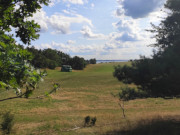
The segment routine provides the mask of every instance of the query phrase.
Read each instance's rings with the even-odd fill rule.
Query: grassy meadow
[[[60,72],[60,68],[53,70],[47,70],[48,76],[40,83],[38,88],[31,98],[42,95],[46,92],[52,90],[52,83],[60,83],[61,87],[57,92],[52,94],[51,97],[40,99],[14,99],[0,102],[0,114],[9,111],[14,115],[15,124],[12,131],[12,134],[19,135],[107,135],[123,134],[122,133],[129,135],[124,131],[132,129],[138,125],[143,125],[153,123],[153,119],[164,121],[174,120],[176,124],[173,127],[178,130],[180,115],[180,99],[176,98],[168,99],[156,98],[138,99],[125,102],[125,110],[126,118],[123,118],[122,111],[118,104],[119,103],[118,96],[116,97],[112,96],[112,93],[116,95],[124,85],[115,78],[113,76],[114,65],[123,64],[129,64],[131,63],[108,63],[92,65],[88,65],[83,71],[74,71],[70,73],[64,72]],[[92,127],[83,127],[85,116],[97,117],[96,125]],[[8,91],[0,90],[0,99],[16,96],[13,91]],[[73,130],[78,127],[82,127],[76,130]]]

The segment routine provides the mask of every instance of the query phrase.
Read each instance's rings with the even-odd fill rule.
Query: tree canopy
[[[39,35],[38,33],[40,29],[40,26],[32,20],[30,20],[30,16],[31,18],[35,12],[40,9],[43,4],[47,5],[49,1],[50,0],[1,0],[0,3],[0,88],[4,88],[8,89],[13,88],[16,92],[17,96],[23,97],[29,97],[35,89],[38,82],[42,77],[44,74],[39,71],[41,70],[37,70],[28,62],[32,59],[32,55],[20,45],[16,44],[16,42],[12,35],[8,32],[15,31],[15,36],[20,38],[21,41],[25,44],[30,44],[32,40],[38,39]]]
[[[119,66],[115,67],[114,77],[115,76],[116,77],[121,81],[122,81],[126,83],[134,83],[139,86],[139,88],[143,90],[148,92],[150,96],[162,96],[160,97],[169,96],[174,96],[180,94],[180,82],[179,84],[180,76],[180,7],[180,1],[178,0],[168,0],[166,4],[165,3],[165,8],[168,9],[168,13],[167,17],[163,20],[161,22],[158,27],[152,24],[152,30],[150,30],[150,32],[155,33],[156,44],[152,45],[158,50],[153,52],[152,58],[148,58],[144,56],[141,56],[139,60],[134,60],[131,67],[125,66],[123,67]]]
[[[48,5],[49,0],[1,0],[0,3],[0,30],[4,32],[8,32],[12,31],[12,28],[15,28],[16,37],[19,37],[23,43],[28,44],[30,44],[31,40],[34,40],[38,38],[39,36],[38,32],[40,31],[40,26],[32,20],[30,20],[30,16],[31,18],[35,12],[36,13],[37,10],[41,9],[42,5]]]

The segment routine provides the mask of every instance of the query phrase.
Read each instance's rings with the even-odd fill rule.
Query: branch
[[[125,119],[126,116],[125,115],[124,102],[124,101],[121,102],[123,102],[121,106],[121,103],[118,103],[123,112],[123,116]],[[118,100],[120,101],[122,100]]]
[[[4,99],[0,99],[0,102],[7,101],[5,100],[10,100],[20,98],[26,98],[27,99],[26,97],[22,97],[27,93],[23,93],[22,95],[8,98]],[[40,99],[44,99],[42,98],[47,97],[47,94],[39,96],[33,98],[27,98],[29,99],[38,99],[36,98]],[[48,95],[52,94],[53,92],[57,92],[55,91],[59,89],[59,87],[55,88],[52,88],[54,89],[49,92],[48,91]]]
[[[22,96],[26,95],[24,94],[26,93],[23,94],[19,96],[12,97],[4,99],[1,99],[0,102],[13,99],[20,98],[24,98]]]
[[[1,99],[0,102],[13,99],[19,98],[23,98],[19,96],[15,96],[17,97],[12,97],[4,99]]]

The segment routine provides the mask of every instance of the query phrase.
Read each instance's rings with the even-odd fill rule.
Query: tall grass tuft
[[[3,114],[2,118],[3,120],[1,124],[0,123],[1,129],[3,132],[3,134],[10,134],[14,125],[14,115],[9,112],[7,112]]]

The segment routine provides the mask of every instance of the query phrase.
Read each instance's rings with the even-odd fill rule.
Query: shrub
[[[97,118],[96,120],[96,117],[92,118],[91,119],[91,126],[94,126],[96,122]]]
[[[136,98],[140,98],[147,97],[147,93],[143,91],[135,89],[136,88],[131,88],[126,86],[126,87],[121,88],[122,91],[119,93],[119,98],[126,101],[135,99]]]
[[[85,128],[87,126],[94,126],[96,122],[97,118],[95,117],[86,116],[84,119],[85,121],[84,120],[84,124]]]
[[[1,128],[4,133],[6,134],[10,134],[12,130],[14,123],[14,115],[9,112],[5,113],[3,116],[3,120],[1,124]]]
[[[89,125],[91,117],[90,119],[90,116],[86,116],[84,120],[86,120],[84,122],[84,126],[85,126]]]

